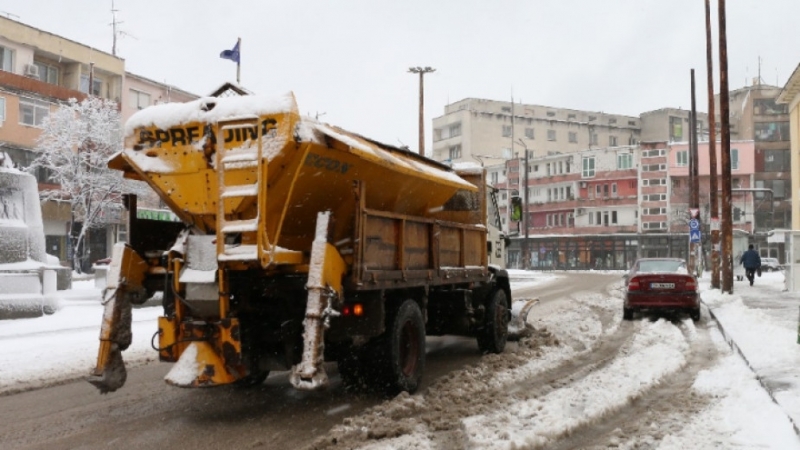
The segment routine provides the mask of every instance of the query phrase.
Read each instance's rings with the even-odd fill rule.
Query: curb
[[[763,379],[752,366],[746,356],[735,342],[725,330],[721,322],[713,312],[712,309],[701,300],[701,303],[705,306],[714,322],[731,349],[740,357],[755,376],[756,379],[769,396],[772,401],[781,408],[781,410],[790,422],[796,435],[800,438],[800,429],[791,416],[789,416],[775,397],[773,391],[766,384]]]

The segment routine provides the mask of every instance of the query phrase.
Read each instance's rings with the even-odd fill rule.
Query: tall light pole
[[[424,156],[425,152],[424,147],[425,138],[424,129],[424,74],[434,72],[436,69],[427,66],[425,67],[412,67],[407,71],[410,73],[419,73],[419,148],[419,154]]]
[[[527,146],[523,140],[519,138],[519,142],[523,145],[525,151],[524,166],[523,206],[523,224],[525,231],[522,250],[523,256],[523,269],[529,269],[530,262],[529,247],[529,227],[528,220],[529,222],[528,213],[529,209],[528,198],[528,176],[529,154]]]

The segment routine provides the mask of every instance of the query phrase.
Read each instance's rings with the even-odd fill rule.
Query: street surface
[[[230,387],[190,390],[171,387],[162,380],[171,365],[157,362],[130,370],[127,384],[118,392],[102,396],[87,382],[72,382],[0,398],[0,447],[26,449],[81,448],[292,448],[341,449],[365,446],[369,448],[413,448],[421,429],[430,448],[447,449],[482,448],[483,439],[503,441],[503,436],[481,436],[470,434],[471,424],[482,430],[481,421],[504,420],[498,411],[562,394],[581,392],[597,373],[610,369],[630,352],[642,321],[620,322],[621,274],[611,273],[566,273],[546,284],[514,292],[515,298],[538,297],[542,302],[531,311],[536,329],[533,338],[510,344],[502,355],[479,356],[473,339],[453,337],[429,338],[426,377],[417,395],[386,399],[372,393],[345,393],[333,363],[327,366],[333,381],[327,390],[319,392],[299,392],[290,387],[286,372],[272,374],[261,387],[246,389]],[[690,389],[700,371],[712,366],[719,352],[708,333],[713,326],[706,315],[696,327],[685,319],[665,323],[671,333],[686,338],[685,367],[670,376],[668,382],[644,386],[631,403],[620,406],[610,402],[601,416],[577,409],[574,414],[590,418],[550,437],[547,448],[607,448],[627,439],[657,439],[659,434],[677,431],[709,402]],[[537,361],[545,347],[570,346],[575,357],[553,361]],[[580,325],[570,333],[557,335],[548,331],[549,325],[567,321]],[[497,380],[495,373],[513,371],[518,375]]]

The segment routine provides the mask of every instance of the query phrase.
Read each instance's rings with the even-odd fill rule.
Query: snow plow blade
[[[517,341],[532,334],[534,330],[533,326],[528,323],[528,315],[533,307],[540,301],[537,297],[533,299],[523,299],[514,301],[512,305],[512,317],[508,325],[508,340],[513,341]]]
[[[132,316],[132,302],[138,302],[146,297],[142,284],[148,266],[144,260],[132,249],[123,243],[119,243],[114,246],[112,260],[107,277],[107,285],[103,293],[104,314],[100,334],[100,344],[96,366],[87,380],[99,389],[102,394],[115,391],[124,385],[126,378],[126,371],[121,353],[131,344],[132,338],[131,320]]]

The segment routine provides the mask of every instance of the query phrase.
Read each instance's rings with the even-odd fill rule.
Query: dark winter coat
[[[753,249],[749,249],[743,253],[740,259],[740,263],[744,266],[745,269],[757,269],[761,267],[761,259],[758,253]]]

